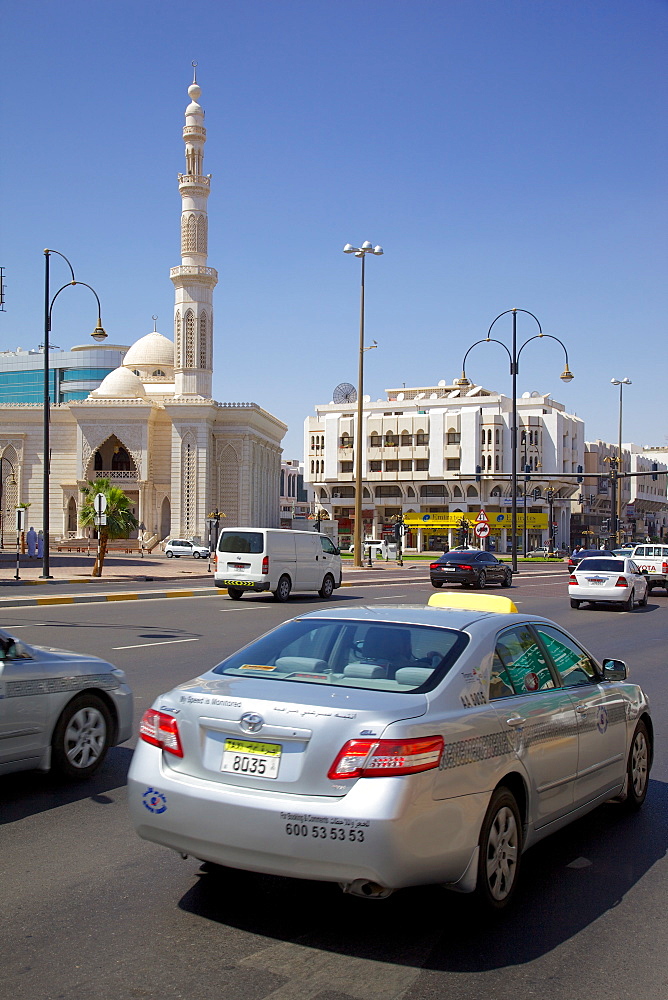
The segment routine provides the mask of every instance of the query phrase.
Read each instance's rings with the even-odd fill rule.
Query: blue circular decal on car
[[[166,797],[162,792],[150,787],[143,793],[142,800],[143,804],[148,811],[155,814],[160,814],[166,811],[167,807]]]
[[[603,734],[605,733],[608,727],[608,713],[606,707],[600,707],[598,711],[597,723],[597,727],[600,733]]]

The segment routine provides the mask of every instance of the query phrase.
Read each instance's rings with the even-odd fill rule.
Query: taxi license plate
[[[591,584],[598,585],[602,585],[606,583],[606,578],[599,578],[587,577],[587,582]]]
[[[227,738],[225,742],[221,765],[221,772],[243,775],[247,775],[273,779],[277,778],[282,749],[280,744],[263,743],[252,741],[243,741]]]

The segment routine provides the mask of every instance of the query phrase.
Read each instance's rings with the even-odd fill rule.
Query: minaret
[[[213,291],[218,279],[216,270],[207,266],[208,225],[207,206],[211,175],[203,175],[203,159],[206,130],[204,126],[204,111],[197,102],[201,92],[196,80],[196,63],[193,63],[194,73],[193,82],[187,90],[192,102],[186,107],[183,134],[186,158],[186,172],[178,177],[182,202],[181,225],[181,265],[171,269],[170,276],[175,288],[174,340],[175,350],[175,396],[211,398],[213,358]]]

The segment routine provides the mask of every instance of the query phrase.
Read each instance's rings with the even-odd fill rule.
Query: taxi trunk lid
[[[262,679],[244,679],[243,683],[206,677],[186,688],[179,688],[158,707],[176,718],[184,757],[164,753],[165,766],[189,776],[243,788],[295,794],[341,796],[355,783],[351,779],[343,783],[328,779],[328,770],[347,740],[381,738],[388,725],[421,717],[427,710],[427,697],[423,694],[337,688],[300,682],[281,684]]]

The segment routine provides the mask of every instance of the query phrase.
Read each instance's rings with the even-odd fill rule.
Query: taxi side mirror
[[[627,679],[628,673],[626,665],[624,661],[616,659],[605,659],[603,662],[603,681],[622,681]]]

